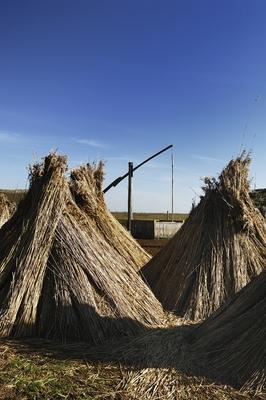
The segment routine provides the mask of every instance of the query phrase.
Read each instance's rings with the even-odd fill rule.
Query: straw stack
[[[118,254],[125,258],[127,262],[131,264],[134,268],[138,270],[151,259],[150,257],[143,249],[113,216],[108,210],[104,201],[102,187],[104,172],[104,166],[102,162],[97,163],[99,164],[86,164],[76,169],[72,170],[70,180],[70,188],[76,203],[82,211],[86,214],[90,221],[90,224],[94,224],[102,234],[104,239],[116,250]]]
[[[46,337],[62,341],[81,340],[91,343],[98,343],[108,339],[136,333],[152,326],[158,326],[165,319],[162,307],[137,273],[131,258],[127,261],[125,254],[120,255],[117,249],[113,248],[101,231],[101,224],[93,222],[76,203],[69,189],[69,183],[65,179],[66,158],[51,154],[40,164],[35,165],[30,171],[30,187],[26,197],[22,200],[13,216],[0,231],[0,335],[20,337]],[[91,204],[98,203],[95,193],[89,193]],[[97,218],[102,216],[99,210]]]
[[[265,221],[259,211],[254,207],[249,195],[248,169],[250,162],[250,157],[244,153],[240,157],[230,161],[217,180],[213,179],[205,179],[204,194],[199,203],[191,212],[188,219],[174,237],[142,270],[147,281],[157,297],[166,309],[172,311],[188,320],[199,320],[207,317],[257,275],[265,269],[266,261],[266,236]]]

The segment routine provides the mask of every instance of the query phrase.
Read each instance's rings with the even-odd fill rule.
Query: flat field
[[[152,213],[142,212],[138,212],[133,214],[134,219],[139,220],[162,220],[166,221],[167,219],[167,213]],[[181,221],[185,220],[188,216],[188,214],[184,213],[174,213],[173,217],[174,221]],[[115,211],[111,213],[119,220],[127,220],[127,213],[125,212],[117,212]],[[169,212],[168,217],[169,215],[169,221],[171,221],[171,215]]]
[[[15,203],[18,204],[21,199],[25,196],[26,192],[26,190],[20,189],[15,190],[11,189],[0,189],[0,193],[1,193],[5,194],[10,201]]]
[[[147,220],[167,220],[167,213],[159,213],[161,212],[156,213],[138,212],[139,213],[134,213],[134,219]],[[17,203],[25,196],[26,192],[26,190],[20,189],[15,190],[13,189],[0,189],[0,193],[2,193],[6,194],[9,200],[14,202]],[[174,213],[173,217],[174,221],[181,221],[185,220],[188,216],[188,214],[184,213]],[[119,220],[127,220],[127,212],[119,212],[115,211],[111,213]],[[168,217],[170,221],[171,219],[171,214],[169,213]]]

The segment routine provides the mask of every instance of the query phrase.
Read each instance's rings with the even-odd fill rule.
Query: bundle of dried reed
[[[64,175],[66,158],[51,155],[45,158],[42,174],[35,172],[30,184],[30,189],[22,203],[13,216],[0,231],[0,335],[30,336],[38,319],[38,306],[46,267],[56,227],[64,205],[65,187]]]
[[[102,162],[97,163],[99,164],[89,164],[83,165],[79,168],[72,170],[70,184],[70,188],[77,204],[81,210],[85,212],[91,223],[95,224],[107,242],[116,250],[118,254],[125,258],[127,262],[133,266],[138,270],[149,261],[150,257],[143,249],[113,216],[107,208],[105,203],[102,188],[103,178],[104,174],[103,170],[104,166]]]
[[[218,180],[212,179],[206,179],[204,189],[205,193],[200,202],[192,211],[182,227],[175,236],[142,270],[145,277],[156,296],[167,310],[173,311],[189,320],[199,320],[207,317],[222,304],[237,292],[264,269],[266,264],[266,237],[265,220],[259,212],[253,205],[249,195],[248,168],[250,161],[250,157],[244,153],[241,156],[231,161],[221,174]]]
[[[52,338],[63,341],[82,340],[92,343],[98,343],[111,338],[137,333],[149,326],[157,326],[164,321],[165,316],[160,304],[138,274],[131,258],[119,253],[110,243],[101,231],[100,212],[97,217],[97,224],[76,204],[69,189],[69,182],[65,179],[66,158],[51,154],[41,164],[37,164],[30,170],[30,187],[26,196],[19,205],[14,215],[0,231],[0,335],[5,336],[27,337],[36,336]],[[89,193],[93,188],[87,188],[91,203],[99,202],[95,193]]]

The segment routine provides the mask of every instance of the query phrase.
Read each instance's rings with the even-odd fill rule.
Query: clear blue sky
[[[2,0],[0,6],[0,187],[26,187],[26,165],[53,149],[68,155],[70,167],[83,162],[106,159],[106,184],[127,170],[127,161],[138,162],[171,143],[175,144],[175,211],[189,211],[193,197],[200,195],[201,177],[218,173],[232,156],[236,156],[242,148],[253,149],[252,186],[265,187],[266,113],[266,0],[260,0],[30,0]],[[170,152],[135,173],[134,184],[134,211],[170,211]],[[106,197],[108,205],[112,210],[126,210],[127,182],[109,192]]]

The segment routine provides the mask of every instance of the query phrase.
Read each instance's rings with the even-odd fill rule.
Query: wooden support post
[[[171,213],[172,215],[171,220],[173,223],[174,217],[174,156],[172,151],[171,158]]]
[[[133,169],[133,162],[129,162],[128,165],[128,213],[127,228],[130,233],[132,229],[132,223],[131,223],[133,218],[132,215],[132,187]]]

